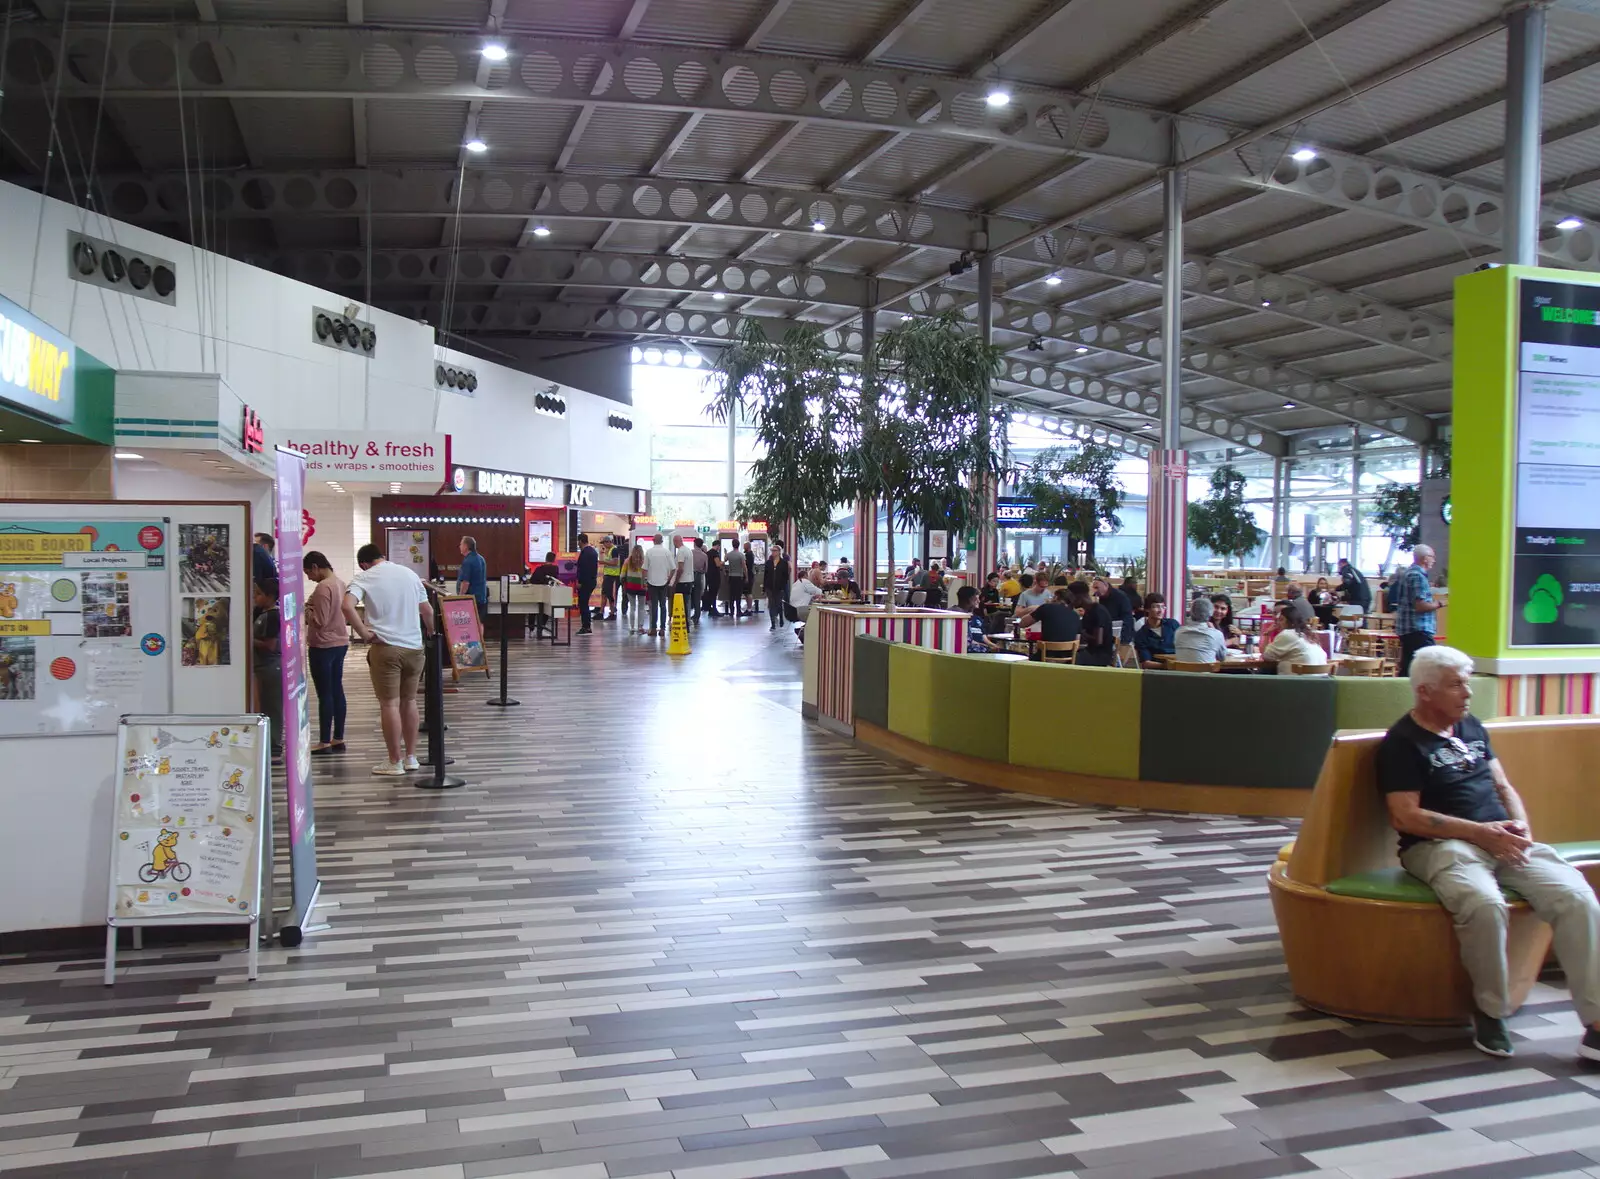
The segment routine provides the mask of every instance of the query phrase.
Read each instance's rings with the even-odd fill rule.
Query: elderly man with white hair
[[[1505,1020],[1511,1013],[1506,946],[1509,913],[1502,889],[1514,889],[1554,931],[1554,948],[1586,1032],[1577,1050],[1582,1058],[1600,1062],[1600,905],[1585,878],[1547,845],[1535,842],[1522,801],[1495,755],[1486,728],[1470,714],[1472,661],[1461,650],[1431,645],[1416,653],[1409,670],[1414,707],[1389,730],[1377,754],[1378,783],[1400,841],[1400,859],[1407,871],[1429,885],[1454,920],[1461,954],[1475,997],[1473,1046],[1490,1055],[1509,1058],[1514,1050]]]
[[[1429,576],[1436,559],[1434,549],[1424,544],[1417,544],[1413,550],[1413,564],[1399,574],[1390,591],[1390,608],[1395,616],[1395,630],[1400,642],[1401,656],[1398,669],[1401,676],[1407,675],[1416,652],[1435,643],[1439,604],[1433,597]]]

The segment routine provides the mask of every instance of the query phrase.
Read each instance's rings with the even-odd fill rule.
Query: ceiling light
[[[909,322],[913,320],[913,315],[910,313],[904,313],[901,317],[901,322]]]
[[[325,481],[329,487],[334,487],[339,486],[337,482],[329,480],[330,481]]]
[[[1556,228],[1567,231],[1575,230],[1581,228],[1583,224],[1582,220],[1575,216],[1569,216],[1556,223]]]
[[[141,460],[143,456],[137,453],[124,451],[124,452],[114,452],[114,458],[121,460]]]
[[[1084,354],[1088,352],[1089,348],[1085,346],[1080,346],[1075,350],[1079,354]]]
[[[1271,307],[1271,302],[1267,300],[1263,300],[1261,305],[1264,307]]]
[[[532,232],[534,237],[545,238],[551,236],[551,231],[545,224],[541,223],[534,227]]]
[[[1056,286],[1060,285],[1062,281],[1061,277],[1057,274],[1052,273],[1045,280],[1046,285],[1051,286]]]
[[[1295,403],[1289,402],[1285,402],[1282,407],[1284,409],[1292,409],[1296,408]]]
[[[23,438],[18,441],[27,444],[39,444],[42,440],[31,438]]]
[[[488,148],[486,143],[480,139],[474,138],[466,142],[464,146],[467,151],[476,154],[487,152]]]
[[[1302,147],[1292,153],[1291,157],[1294,161],[1302,163],[1307,163],[1319,157],[1317,151],[1309,147]]]
[[[825,222],[819,219],[812,222],[812,229],[816,232],[821,232],[825,231],[827,227]]]
[[[498,43],[487,43],[481,50],[481,55],[487,60],[493,62],[505,61],[509,55],[506,47]]]
[[[725,300],[726,294],[719,291],[711,293],[714,300],[720,301]]]
[[[1001,87],[996,87],[988,91],[986,98],[987,104],[993,108],[1001,108],[1007,106],[1011,101],[1011,92]]]

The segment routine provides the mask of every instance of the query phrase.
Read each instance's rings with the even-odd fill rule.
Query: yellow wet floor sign
[[[688,635],[688,625],[684,594],[673,592],[667,653],[675,655],[690,654],[691,650]]]

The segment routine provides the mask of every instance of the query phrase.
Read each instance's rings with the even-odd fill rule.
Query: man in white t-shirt
[[[692,604],[694,600],[695,570],[693,542],[686,538],[680,538],[674,555],[676,566],[676,582],[673,592],[683,598],[686,624],[692,622]],[[670,610],[668,620],[670,624]]]
[[[374,690],[380,704],[380,719],[388,759],[372,769],[377,776],[403,776],[407,771],[421,768],[415,755],[420,721],[416,694],[426,661],[422,637],[433,635],[434,615],[422,582],[409,568],[389,562],[377,545],[366,544],[356,554],[360,572],[349,582],[343,602],[344,618],[369,647],[367,660]]]
[[[664,632],[668,622],[668,596],[676,582],[676,565],[672,551],[665,547],[662,536],[658,534],[654,539],[652,546],[645,552],[645,573],[650,603],[650,636],[654,637]]]

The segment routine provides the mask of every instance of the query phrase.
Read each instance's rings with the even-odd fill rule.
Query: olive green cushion
[[[1409,680],[1393,677],[1336,676],[1333,680],[1335,691],[1335,727],[1340,730],[1363,729],[1387,729],[1411,708],[1413,697]],[[1499,716],[1497,682],[1493,677],[1475,676],[1471,680],[1474,693],[1472,711],[1481,721]]]
[[[1429,886],[1400,867],[1391,867],[1351,875],[1329,882],[1325,890],[1337,895],[1377,901],[1416,903],[1438,903],[1438,898]],[[1513,901],[1521,899],[1515,891],[1507,889],[1505,893],[1506,898]]]
[[[1012,663],[965,655],[929,653],[932,690],[930,705],[929,743],[938,749],[1003,763],[1007,762]]]
[[[933,694],[932,653],[903,644],[889,644],[888,663],[889,669],[887,711],[888,727],[892,732],[923,744],[932,744],[931,735]]]
[[[1127,780],[1140,776],[1141,692],[1145,674],[1138,671],[1023,662],[1012,665],[1009,725],[1009,761],[1015,765]]]

